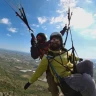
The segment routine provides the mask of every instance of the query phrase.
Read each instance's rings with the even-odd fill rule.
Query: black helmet
[[[63,43],[62,34],[59,32],[53,32],[50,36],[50,40],[54,37],[59,37],[60,38],[62,45]]]
[[[47,41],[47,36],[43,33],[38,33],[36,37],[37,39],[39,35],[41,38],[40,42],[44,42]]]

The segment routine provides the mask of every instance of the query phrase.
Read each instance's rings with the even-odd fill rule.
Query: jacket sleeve
[[[46,58],[47,57],[43,57],[38,67],[35,72],[29,80],[29,81],[31,84],[35,82],[37,80],[38,80],[39,77],[47,70],[48,62]]]
[[[31,56],[33,59],[37,59],[40,55],[39,48],[38,50],[37,46],[32,46],[30,52],[31,50]]]
[[[37,59],[39,56],[40,55],[39,50],[36,43],[34,34],[32,32],[31,34],[31,49],[30,47],[31,56],[33,59]]]

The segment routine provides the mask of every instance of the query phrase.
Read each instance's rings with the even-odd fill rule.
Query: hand
[[[65,25],[63,29],[63,30],[60,31],[60,32],[62,35],[63,36],[68,29],[67,30],[67,25]]]
[[[79,58],[79,62],[83,61],[83,58]]]
[[[63,29],[63,30],[67,30],[68,29],[66,23]]]
[[[25,90],[32,84],[28,82],[27,82],[24,87]]]

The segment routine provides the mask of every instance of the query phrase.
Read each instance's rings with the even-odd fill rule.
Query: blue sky
[[[35,37],[37,33],[42,32],[46,33],[49,39],[49,37],[52,32],[59,32],[63,28],[65,24],[68,24],[67,16],[68,6],[70,6],[73,13],[71,20],[71,30],[73,37],[74,45],[79,57],[86,58],[92,58],[96,59],[96,6],[96,1],[94,0],[21,0],[21,2],[21,3],[25,10],[28,21],[30,26],[34,31]],[[26,52],[30,52],[30,48],[31,44],[30,43],[31,37],[27,27],[19,17],[17,17],[15,13],[9,5],[3,0],[1,0],[0,3],[0,48],[8,49],[13,50],[21,51]],[[70,37],[69,35],[68,41],[65,47],[69,49],[71,46]],[[11,1],[16,7],[16,4],[20,4],[19,2],[20,0],[5,0],[7,1]]]

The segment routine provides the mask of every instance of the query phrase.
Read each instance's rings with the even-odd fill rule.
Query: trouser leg
[[[90,74],[92,78],[93,76],[93,62],[89,61],[91,60],[86,60],[84,61],[83,61],[77,64],[77,72],[82,74],[85,73]]]
[[[56,83],[54,82],[54,78],[49,70],[47,73],[46,71],[46,76],[47,82],[49,86],[49,88],[48,88],[52,95],[53,96],[59,96],[59,90]]]
[[[92,77],[88,74],[84,73],[85,74],[74,74],[69,77],[66,77],[65,80],[68,85],[73,89],[80,92],[82,95],[83,96],[96,96],[96,87],[95,82]]]

